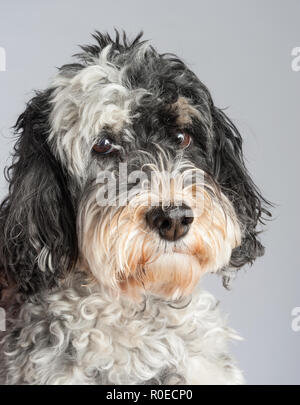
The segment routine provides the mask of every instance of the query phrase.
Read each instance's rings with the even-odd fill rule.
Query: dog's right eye
[[[96,153],[101,154],[107,154],[111,153],[114,149],[114,145],[112,140],[109,138],[103,138],[97,143],[93,145],[93,149]]]

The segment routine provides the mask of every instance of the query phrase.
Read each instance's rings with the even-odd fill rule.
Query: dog
[[[7,329],[1,339],[0,378],[2,384],[243,384],[245,378],[228,351],[228,341],[239,338],[220,314],[216,300],[199,286],[199,280],[206,273],[219,273],[226,288],[239,268],[252,262],[265,252],[259,239],[260,225],[269,214],[266,201],[252,180],[245,166],[240,132],[223,111],[215,106],[207,88],[176,55],[160,53],[139,34],[133,41],[116,31],[115,37],[95,31],[93,45],[82,46],[75,63],[62,65],[46,90],[37,92],[17,121],[15,131],[17,135],[12,164],[8,170],[9,192],[0,209],[0,261],[2,302],[7,314]]]

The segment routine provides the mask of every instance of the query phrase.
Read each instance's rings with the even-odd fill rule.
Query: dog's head
[[[263,247],[257,238],[257,226],[266,211],[264,207],[265,202],[248,174],[243,161],[241,136],[231,121],[215,106],[207,89],[182,61],[172,54],[160,54],[139,36],[131,42],[117,34],[114,41],[107,35],[96,33],[96,45],[82,47],[78,63],[62,66],[48,90],[39,93],[32,99],[18,121],[16,127],[19,137],[15,147],[14,161],[9,170],[10,187],[8,196],[1,206],[0,217],[1,226],[0,265],[7,279],[13,281],[23,292],[33,292],[45,287],[50,287],[75,266],[85,269],[96,281],[135,297],[144,291],[174,298],[190,293],[203,272],[222,272],[225,276],[228,268],[239,268],[263,254]]]

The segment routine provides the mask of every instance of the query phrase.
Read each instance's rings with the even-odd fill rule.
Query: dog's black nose
[[[160,237],[169,241],[175,241],[186,235],[188,233],[190,226],[193,221],[193,213],[190,207],[184,204],[180,206],[160,207],[156,207],[147,212],[146,216],[146,220],[151,229],[158,231]]]

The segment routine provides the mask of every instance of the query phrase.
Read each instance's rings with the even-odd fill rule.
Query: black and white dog
[[[94,45],[83,46],[76,63],[62,66],[47,90],[37,93],[18,120],[16,126],[17,139],[12,164],[8,171],[9,193],[0,208],[0,265],[2,304],[7,309],[8,325],[1,342],[0,379],[3,384],[141,384],[146,383],[185,384],[237,384],[243,382],[242,374],[228,353],[227,340],[237,337],[220,316],[214,297],[196,287],[200,278],[206,272],[220,273],[226,286],[235,270],[261,256],[264,250],[257,237],[257,226],[268,213],[267,204],[252,181],[244,165],[241,136],[232,122],[215,106],[207,89],[180,59],[171,54],[160,54],[139,35],[132,42],[116,33],[115,38],[96,32]]]

